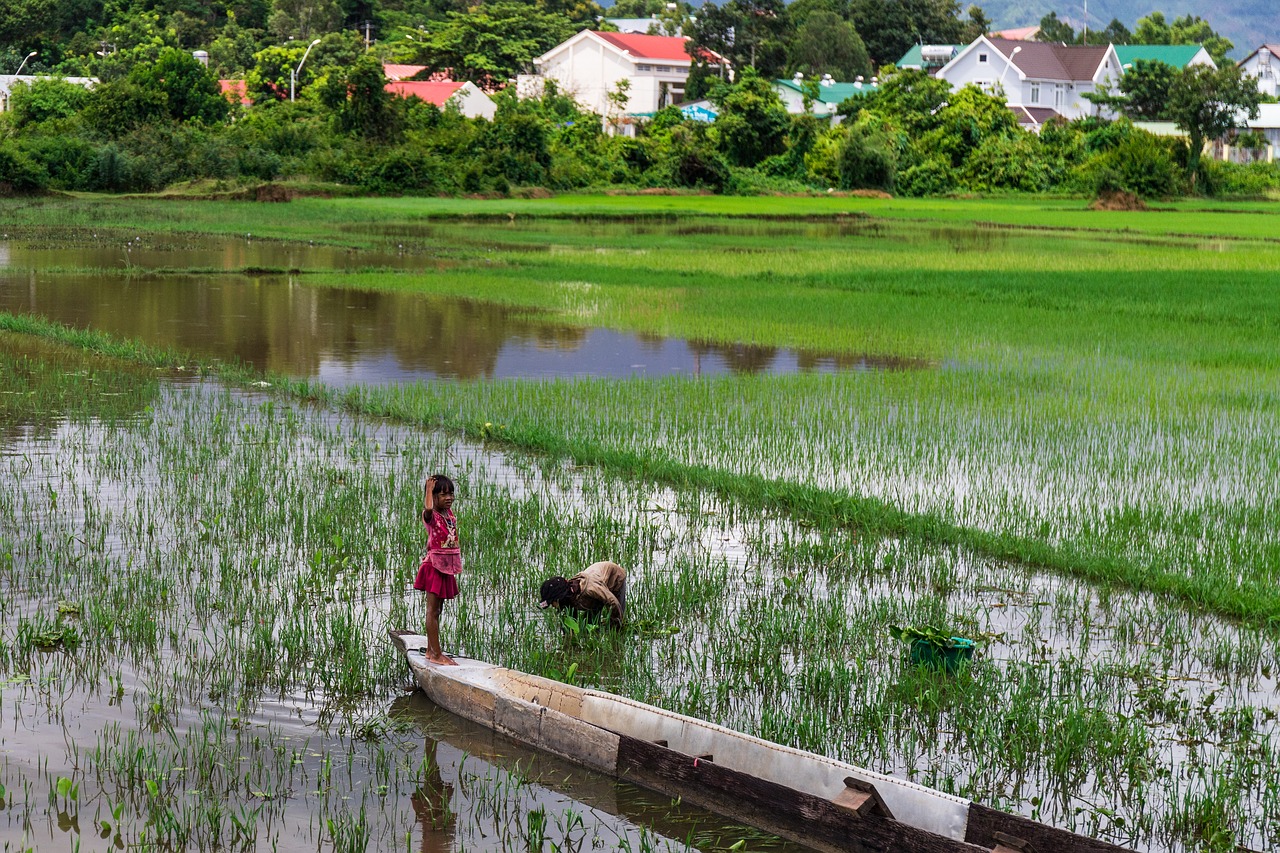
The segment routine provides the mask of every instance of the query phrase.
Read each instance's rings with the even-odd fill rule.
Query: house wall
[[[583,108],[605,115],[609,109],[607,94],[615,89],[619,80],[632,75],[633,69],[630,62],[615,50],[591,36],[565,44],[564,48],[546,59],[539,68],[542,77],[555,81],[562,91],[572,96]],[[631,91],[633,102],[636,95],[634,82]]]
[[[1274,97],[1280,97],[1280,57],[1271,55],[1267,65],[1263,65],[1257,52],[1240,66],[1246,75],[1255,78],[1259,90],[1262,94]]]
[[[492,121],[496,113],[496,105],[490,97],[473,84],[469,82],[454,94],[451,100],[457,102],[463,115],[472,118],[484,118]]]
[[[956,89],[972,84],[989,92],[995,92],[1003,77],[1005,89],[1010,95],[1009,103],[1018,103],[1011,98],[1018,87],[1018,71],[996,50],[988,45],[980,44],[956,60],[939,75]],[[988,59],[985,63],[980,61],[983,54]]]
[[[592,37],[586,37],[571,43],[545,60],[539,68],[541,77],[553,80],[584,108],[608,117],[611,107],[608,96],[623,78],[631,81],[624,113],[652,113],[659,109],[665,83],[666,93],[666,106],[682,101],[690,63],[643,59],[621,55],[617,50]]]

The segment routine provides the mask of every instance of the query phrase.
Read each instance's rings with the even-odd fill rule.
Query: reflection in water
[[[813,353],[769,347],[709,344],[564,325],[541,318],[534,312],[461,299],[309,287],[287,276],[192,275],[130,278],[17,273],[0,274],[0,310],[20,314],[37,314],[72,327],[93,328],[151,344],[247,363],[259,369],[336,385],[384,384],[434,378],[549,378],[571,376],[615,377],[921,368],[917,360]]]
[[[561,850],[621,849],[667,851],[726,849],[745,839],[748,849],[770,853],[806,853],[809,849],[684,803],[589,770],[521,745],[480,725],[446,712],[417,691],[393,700],[388,715],[425,736],[419,784],[409,797],[418,826],[417,848],[425,853],[446,853],[453,850],[543,849],[542,839]]]
[[[445,782],[441,774],[437,756],[438,742],[428,737],[425,742],[425,753],[423,761],[423,776],[418,788],[411,795],[411,803],[420,828],[422,853],[446,853],[451,850],[456,819],[452,808],[453,786]]]

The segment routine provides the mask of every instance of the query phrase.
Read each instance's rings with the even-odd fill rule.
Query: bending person
[[[541,586],[539,608],[566,608],[595,614],[607,609],[612,623],[620,627],[625,623],[626,570],[618,564],[606,560],[593,564],[583,571],[569,579],[559,576],[549,578]]]

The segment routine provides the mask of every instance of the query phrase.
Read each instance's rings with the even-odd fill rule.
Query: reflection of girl
[[[454,661],[443,654],[439,637],[439,622],[445,600],[454,598],[458,593],[457,573],[461,570],[461,558],[455,517],[451,510],[455,489],[452,480],[443,475],[434,475],[427,479],[424,490],[424,507],[421,517],[428,533],[427,554],[420,566],[414,584],[414,588],[427,592],[426,636],[428,641],[426,657],[429,661],[444,665],[456,665]]]
[[[429,739],[426,743],[426,757],[424,761],[424,776],[418,788],[411,795],[411,802],[422,831],[421,853],[445,853],[453,849],[453,834],[456,818],[451,808],[452,786],[445,783],[441,776],[436,754],[438,743]]]

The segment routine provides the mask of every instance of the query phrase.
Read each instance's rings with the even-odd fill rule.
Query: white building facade
[[[1245,75],[1255,79],[1259,90],[1263,95],[1280,98],[1280,44],[1264,44],[1243,60],[1240,65]]]
[[[1080,46],[1008,40],[983,36],[965,48],[953,59],[936,73],[956,89],[971,84],[991,94],[1003,93],[1009,106],[1040,110],[1048,109],[1068,120],[1098,114],[1098,108],[1083,96],[1106,86],[1116,87],[1123,71],[1113,46]]]
[[[580,106],[604,116],[650,114],[665,107],[681,103],[692,62],[685,48],[687,41],[684,37],[591,31],[583,31],[534,60],[541,81],[553,81],[561,91],[572,96]],[[625,102],[619,106],[610,100],[610,95],[620,92],[619,84],[626,80]],[[538,79],[522,79],[519,84],[522,92],[537,90]]]

